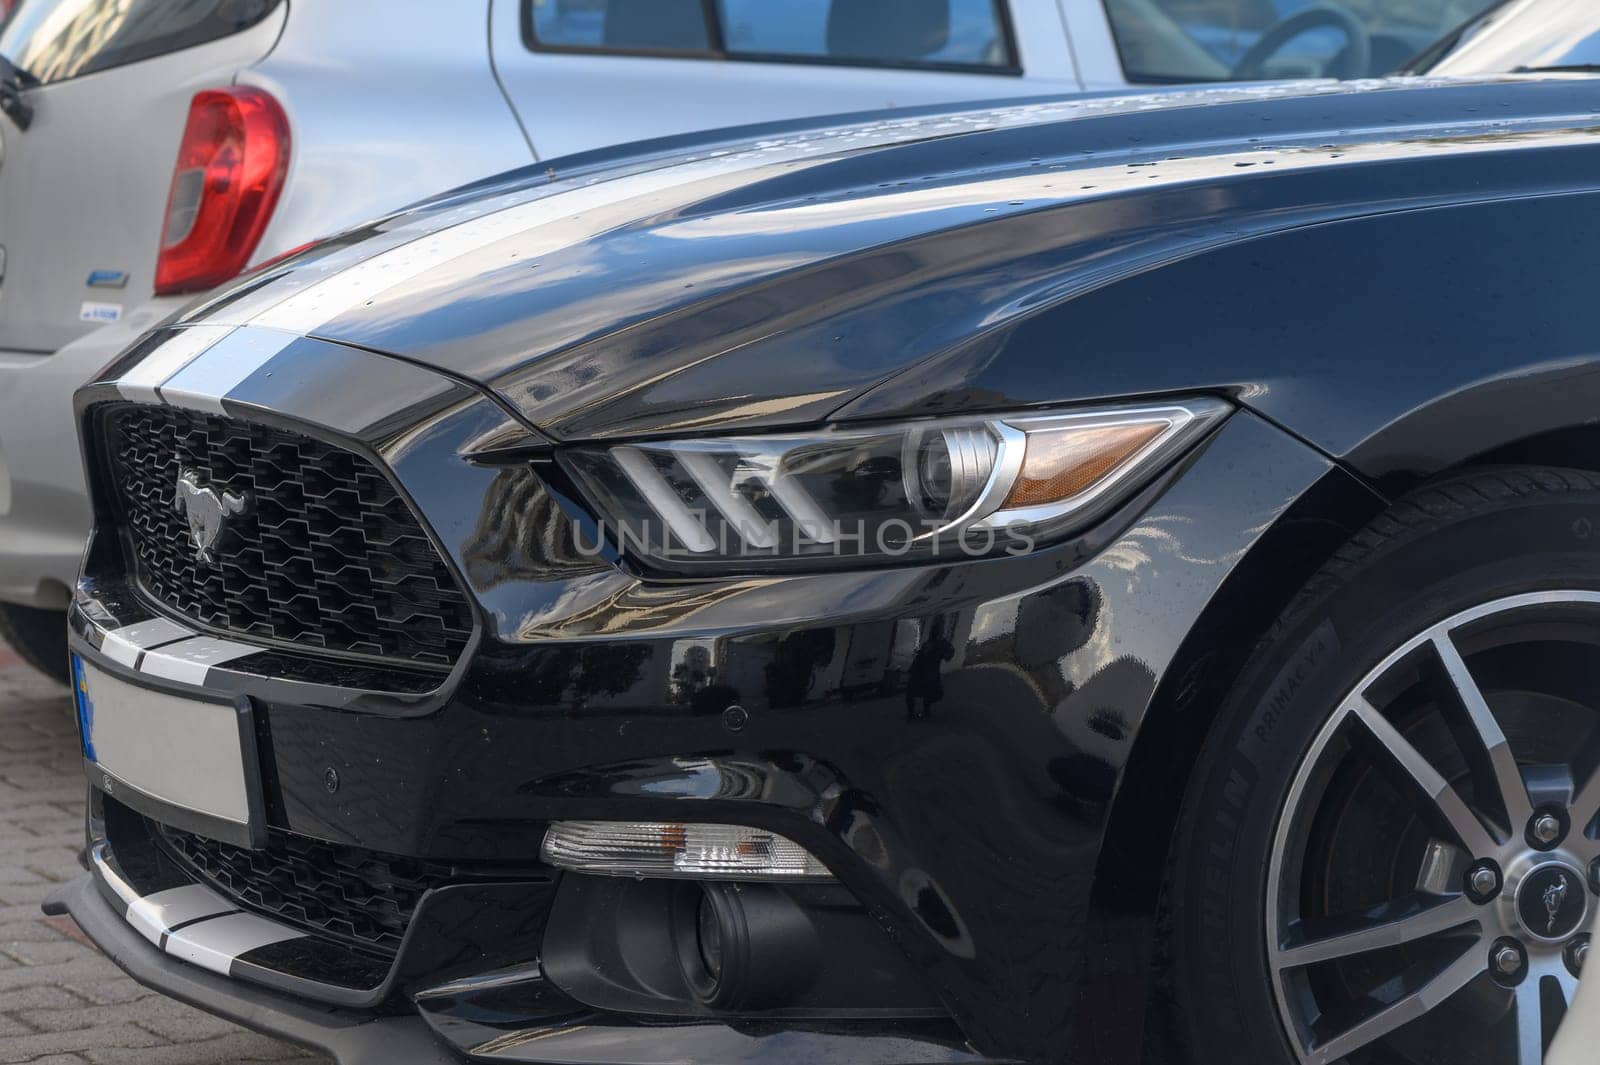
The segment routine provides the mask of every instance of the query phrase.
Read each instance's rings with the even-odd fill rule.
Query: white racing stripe
[[[139,668],[141,672],[151,676],[202,687],[211,668],[260,652],[260,647],[209,637],[196,637],[191,639],[146,652]]]
[[[140,658],[146,650],[194,636],[193,631],[175,622],[162,618],[142,622],[105,632],[101,650],[108,658],[131,669],[137,668]]]
[[[213,310],[203,305],[193,313],[193,319],[219,325],[245,326],[261,314],[294,295],[339,274],[365,260],[412,242],[428,234],[528,202],[536,196],[526,189],[515,193],[498,195],[486,200],[426,214],[375,233],[353,246],[347,246],[325,252],[322,256],[246,292],[227,294],[226,303]],[[541,187],[536,194],[545,197],[556,193]]]
[[[95,872],[127,906],[123,917],[144,937],[166,953],[228,977],[235,959],[260,947],[305,937],[305,933],[254,914],[242,912],[219,894],[197,883],[156,892],[142,898],[115,870],[108,859],[108,844],[101,842],[92,849],[91,856]]]
[[[1037,124],[1083,107],[1075,103],[1069,108],[1048,109],[1042,105],[981,109],[939,116],[864,123],[741,145],[680,162],[670,162],[558,192],[532,190],[535,197],[455,223],[461,208],[420,221],[431,229],[413,241],[381,251],[309,286],[283,285],[283,298],[272,304],[273,285],[242,300],[252,313],[248,318],[227,307],[207,320],[309,333],[386,292],[504,239],[526,235],[534,239],[518,248],[519,255],[530,260],[575,246],[621,224],[611,209],[630,201],[683,188],[720,177],[935,137],[944,137],[1007,125]],[[569,225],[591,212],[601,215],[582,225]],[[549,230],[542,241],[535,232],[543,227]],[[642,208],[628,217],[646,217]]]
[[[173,406],[219,414],[226,413],[221,401],[244,381],[297,339],[294,334],[261,329],[240,329],[229,333],[208,347],[162,383],[158,390],[161,399]]]
[[[531,238],[517,249],[528,260],[581,244],[623,221],[610,210],[619,205],[723,176],[842,151],[896,142],[917,135],[916,123],[874,123],[828,135],[775,140],[684,162],[651,168],[560,191],[535,189],[496,198],[489,204],[513,202],[497,208],[480,203],[459,207],[415,222],[416,235],[305,285],[303,274],[292,273],[207,316],[204,325],[184,327],[174,339],[147,358],[119,385],[125,398],[148,403],[166,402],[220,413],[223,397],[267,361],[257,355],[272,345],[257,337],[241,340],[240,361],[224,356],[220,342],[230,328],[251,327],[307,335],[362,304],[499,241],[524,235]],[[373,238],[373,243],[388,243],[414,227],[407,226]],[[193,331],[206,329],[210,342]],[[646,215],[643,204],[633,217]]]
[[[283,285],[281,297],[274,299],[272,285],[244,301],[251,315],[242,318],[238,308],[224,308],[203,324],[183,327],[116,384],[122,396],[130,401],[171,405],[214,413],[226,413],[221,401],[298,337],[305,336],[357,306],[501,240],[549,227],[546,237],[518,250],[529,259],[583,243],[616,222],[614,217],[596,218],[588,224],[560,226],[628,201],[660,193],[751,166],[750,162],[721,157],[632,175],[521,202],[490,213],[466,212],[459,223],[421,232],[409,241],[360,261],[309,286]]]
[[[175,928],[199,920],[238,912],[238,907],[231,904],[215,892],[197,883],[161,891],[137,900],[129,907],[125,915],[127,921],[147,939],[158,947],[163,946],[163,939]]]
[[[124,377],[117,382],[118,389],[123,398],[133,402],[155,404],[161,401],[157,390],[161,384],[218,341],[233,331],[233,327],[209,324],[186,327],[176,332],[160,346],[146,356]]]
[[[248,325],[308,333],[388,290],[411,281],[499,241],[563,222],[577,221],[586,213],[601,212],[631,200],[669,191],[709,178],[749,168],[752,163],[725,157],[622,177],[527,202],[440,230],[363,261],[319,283],[295,293],[249,320]],[[521,254],[530,259],[580,244],[616,224],[615,216],[606,216],[584,226],[554,228],[547,238],[518,249]]]
[[[168,954],[224,976],[230,975],[233,962],[242,955],[261,947],[302,937],[302,933],[254,914],[239,912],[190,925],[168,935],[164,949]]]

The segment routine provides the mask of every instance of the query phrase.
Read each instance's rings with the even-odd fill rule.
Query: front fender
[[[1600,411],[1600,304],[1590,291],[1600,247],[1600,193],[1520,189],[1497,170],[1503,159],[1466,161],[1486,182],[1480,201],[1392,212],[1297,228],[1235,243],[1142,272],[1037,312],[1019,323],[909,371],[847,407],[841,417],[887,417],[1191,392],[1225,393],[1373,482],[1403,486],[1533,435],[1594,423]],[[1572,181],[1591,157],[1551,150],[1552,181]]]

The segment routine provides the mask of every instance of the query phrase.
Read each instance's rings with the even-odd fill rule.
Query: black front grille
[[[176,612],[213,629],[335,653],[356,654],[441,666],[453,665],[468,643],[472,625],[469,605],[395,486],[368,460],[348,450],[290,432],[216,416],[158,407],[129,407],[111,412],[105,423],[111,465],[138,581],[147,593]],[[196,548],[180,498],[180,477],[220,498],[243,499],[242,511],[228,517],[206,560]]]
[[[170,854],[201,879],[248,908],[302,929],[387,955],[396,954],[422,895],[451,881],[451,868],[411,859],[399,858],[274,832],[269,847],[261,851],[240,848],[160,825],[157,829]]]

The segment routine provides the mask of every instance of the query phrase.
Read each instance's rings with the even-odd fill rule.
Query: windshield
[[[1497,1],[1493,0],[1104,0],[1110,24],[1129,81],[1177,83],[1210,81],[1382,76],[1396,72],[1439,38]]]
[[[1578,69],[1600,66],[1600,4],[1595,0],[1504,0],[1498,6],[1461,27],[1411,65],[1408,72],[1444,75],[1474,75],[1536,70]]]
[[[58,81],[169,53],[228,36],[258,23],[276,7],[282,0],[20,0],[0,29],[0,54],[38,83]]]

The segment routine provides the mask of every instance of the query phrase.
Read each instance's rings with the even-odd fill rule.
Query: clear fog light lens
[[[573,821],[552,823],[540,848],[544,860],[553,866],[590,874],[684,879],[747,880],[791,880],[831,878],[825,866],[796,843],[780,835],[751,827],[715,824]]]

